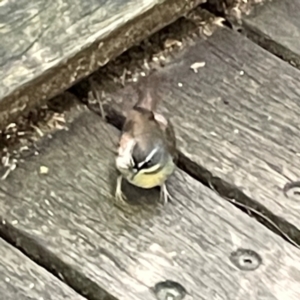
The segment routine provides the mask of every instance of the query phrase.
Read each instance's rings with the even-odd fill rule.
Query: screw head
[[[260,255],[254,251],[250,249],[246,249],[240,248],[233,252],[232,252],[230,256],[230,260],[235,266],[241,270],[246,271],[253,271],[257,269],[261,264],[262,263],[262,259]]]
[[[169,280],[165,280],[167,281],[160,282],[155,285],[153,289],[155,295],[158,300],[183,300],[185,297],[187,293],[184,287],[180,284],[174,281]]]

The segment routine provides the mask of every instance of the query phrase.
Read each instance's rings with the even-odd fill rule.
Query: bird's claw
[[[120,175],[117,179],[117,183],[116,188],[115,197],[118,202],[124,202],[128,199],[127,198],[122,191],[122,176]]]
[[[165,183],[161,186],[160,200],[162,200],[164,206],[165,205],[168,203],[168,199],[172,201],[173,199],[173,198],[169,192]]]

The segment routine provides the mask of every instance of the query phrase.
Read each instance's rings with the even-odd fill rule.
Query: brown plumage
[[[152,96],[148,85],[145,90],[138,89],[139,99],[133,108],[129,111],[121,134],[118,154],[116,165],[122,176],[135,185],[145,188],[151,188],[158,184],[163,188],[163,192],[168,193],[165,186],[165,182],[169,176],[173,173],[177,159],[176,150],[176,140],[174,130],[172,124],[163,115],[156,112],[156,107],[159,99],[157,96],[153,97]]]

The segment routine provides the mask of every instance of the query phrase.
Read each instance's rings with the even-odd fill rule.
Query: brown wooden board
[[[174,200],[164,207],[157,202],[159,191],[142,191],[124,186],[131,204],[127,206],[115,206],[113,197],[117,174],[114,165],[114,157],[119,133],[115,128],[102,122],[101,118],[89,111],[84,111],[68,126],[70,130],[57,132],[51,140],[44,139],[40,147],[40,155],[32,157],[14,171],[1,185],[1,198],[0,215],[7,224],[0,223],[0,234],[17,243],[29,256],[57,273],[78,291],[85,287],[85,293],[89,299],[120,299],[124,300],[157,299],[151,289],[160,282],[170,280],[178,283],[188,292],[183,300],[196,299],[273,299],[300,299],[300,258],[298,250],[199,183],[181,171],[177,171],[168,184]],[[239,248],[255,251],[263,261],[256,270],[250,271],[241,270],[234,265],[231,259],[238,258]],[[49,168],[48,174],[40,174],[41,165]],[[250,258],[255,266],[255,257]],[[76,281],[74,274],[81,280]]]
[[[300,215],[299,196],[290,194],[286,197],[283,192],[283,188],[288,182],[297,180],[300,176],[300,143],[299,132],[300,94],[299,71],[266,51],[238,33],[224,28],[218,30],[207,40],[199,39],[190,47],[186,48],[154,76],[161,76],[159,90],[159,95],[162,99],[161,109],[172,121],[175,127],[180,151],[196,164],[187,165],[182,167],[204,182],[212,179],[206,176],[210,172],[212,176],[220,178],[217,184],[212,183],[223,194],[234,198],[240,202],[266,213],[279,227],[299,244],[300,240]],[[112,97],[117,100],[117,110],[123,105],[127,107],[137,99],[133,89],[131,84]],[[197,62],[206,64],[196,73],[191,69],[191,65]],[[229,186],[224,192],[219,185]],[[201,172],[197,170],[197,165],[203,167]]]
[[[0,239],[0,281],[1,299],[10,300],[39,300],[43,299],[52,300],[61,300],[65,299],[74,300],[83,300],[85,299],[44,269],[36,264],[18,250],[7,243],[2,239]]]
[[[243,18],[243,24],[247,34],[265,48],[288,61],[299,68],[300,64],[300,17],[299,19],[300,3],[298,0],[276,0],[270,1],[268,0],[262,5],[255,8],[249,16]]]
[[[40,0],[29,1],[25,0],[6,0],[0,2],[0,17],[1,21],[0,30],[0,126],[5,125],[22,112],[56,95],[80,79],[86,76],[118,54],[160,28],[175,20],[180,16],[203,1],[197,0],[188,2],[184,0],[169,1],[151,0],[142,1],[138,0],[93,0],[88,2],[79,0],[48,1]]]

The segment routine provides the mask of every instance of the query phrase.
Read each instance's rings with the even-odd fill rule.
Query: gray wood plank
[[[44,269],[36,264],[18,250],[7,243],[2,239],[0,239],[0,281],[1,299],[10,300],[61,300],[65,299],[74,300],[84,300],[84,298]]]
[[[29,1],[25,0],[7,0],[0,2],[0,67],[0,125],[6,124],[22,112],[56,95],[80,79],[86,76],[118,54],[124,51],[141,39],[145,38],[153,32],[173,21],[196,5],[202,2],[202,0],[195,0],[188,3],[184,0],[169,1],[151,0],[93,0],[88,2],[79,0],[56,0],[51,2],[42,0]]]
[[[38,245],[59,259],[60,263],[48,261],[65,278],[69,277],[70,268],[117,298],[127,300],[156,299],[150,289],[160,282],[167,280],[172,280],[182,285],[187,291],[186,299],[269,299],[300,299],[300,258],[298,250],[199,183],[183,172],[178,170],[170,180],[169,189],[175,200],[164,207],[155,202],[159,195],[159,190],[142,191],[127,187],[127,194],[132,204],[125,207],[115,206],[113,197],[117,173],[114,166],[114,157],[119,133],[116,129],[106,124],[95,114],[89,111],[81,113],[69,126],[69,131],[62,131],[55,134],[52,140],[45,140],[40,146],[40,156],[31,158],[17,168],[1,186],[1,198],[0,215],[10,226],[10,231],[15,230],[15,239],[23,233],[32,240],[30,244]],[[250,249],[261,255],[262,263],[256,270],[247,272],[234,266],[230,258],[239,248]],[[48,174],[39,174],[40,166],[47,166],[49,170]],[[10,232],[0,224],[0,233],[10,236]],[[26,247],[24,240],[19,238],[18,247]],[[35,258],[33,247],[25,249]],[[92,299],[103,299],[95,294]]]
[[[183,166],[184,169],[203,181],[211,180],[209,172],[222,181],[215,179],[217,189],[225,195],[229,193],[238,201],[266,214],[287,234],[300,245],[300,226],[299,195],[289,194],[289,199],[284,195],[283,188],[288,182],[297,180],[300,176],[299,131],[300,94],[299,71],[237,33],[224,28],[216,31],[207,41],[199,39],[191,47],[187,47],[169,63],[154,76],[161,76],[159,90],[159,95],[163,100],[162,111],[170,117],[174,124],[177,133],[179,148],[183,154],[197,164]],[[122,105],[128,107],[130,100],[132,104],[137,98],[133,88],[130,84],[123,90],[118,91],[113,97],[117,103],[114,107],[122,111]],[[196,62],[206,62],[205,66],[196,73],[189,67]],[[202,167],[197,169],[197,165]]]
[[[265,48],[294,65],[298,67],[300,66],[300,17],[299,19],[300,3],[298,0],[275,0],[273,1],[267,1],[262,5],[255,8],[249,16],[243,18],[243,26],[249,37],[253,39]]]

